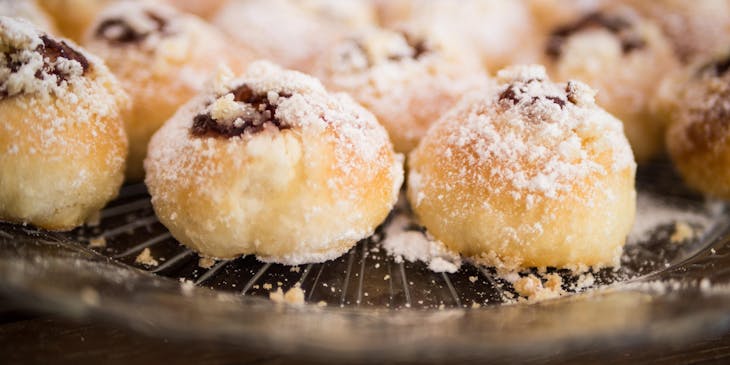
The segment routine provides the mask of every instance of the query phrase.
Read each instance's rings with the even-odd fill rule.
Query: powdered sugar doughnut
[[[56,25],[63,36],[70,38],[79,43],[82,39],[84,34],[99,12],[107,6],[116,0],[36,0],[52,17]]]
[[[645,162],[663,151],[663,139],[666,123],[652,108],[652,99],[664,76],[678,67],[678,61],[674,55],[670,44],[656,26],[625,6],[592,13],[553,29],[543,47],[546,65],[554,78],[559,80],[576,79],[585,82],[598,90],[597,100],[599,105],[622,120],[637,161]]]
[[[311,0],[301,3],[290,0],[230,0],[213,18],[213,23],[234,38],[243,43],[245,47],[254,51],[260,57],[290,68],[302,71],[310,71],[317,57],[335,42],[341,38],[343,34],[353,26],[343,19],[327,16],[337,12],[324,6],[331,1]]]
[[[254,253],[264,260],[292,264],[324,261],[339,256],[369,234],[383,221],[396,201],[403,174],[402,157],[394,153],[386,132],[371,114],[344,94],[329,94],[317,80],[297,72],[283,70],[268,62],[260,61],[252,64],[244,77],[232,79],[222,78],[215,90],[204,93],[187,104],[154,135],[145,164],[146,178],[154,208],[161,221],[180,242],[208,256],[225,258]]]
[[[387,129],[397,152],[407,152],[413,149],[433,122],[456,103],[465,92],[484,85],[486,80],[477,55],[457,46],[455,42],[433,33],[409,29],[394,31],[372,28],[342,41],[323,56],[315,72],[330,89],[347,92],[376,115]]]
[[[181,10],[205,18],[209,18],[215,15],[219,10],[228,0],[207,0],[203,1],[199,0],[163,0],[168,4],[172,5]]]
[[[534,19],[537,26],[544,30],[550,31],[563,24],[569,23],[586,15],[599,10],[601,6],[610,0],[527,0]]]
[[[377,17],[374,5],[368,0],[288,0],[294,2],[308,11],[313,13],[321,19],[338,24],[348,29],[357,29],[371,27],[377,24]]]
[[[22,18],[28,21],[38,28],[50,34],[56,34],[57,30],[52,20],[38,5],[36,0],[26,0],[22,1],[14,0],[0,0],[0,15],[16,18]]]
[[[408,198],[417,217],[433,236],[455,251],[501,269],[514,269],[522,267],[597,267],[618,265],[623,245],[633,223],[636,197],[634,182],[636,165],[619,121],[595,104],[592,89],[576,80],[562,85],[548,81],[543,68],[538,66],[516,66],[498,72],[498,85],[468,96],[434,125],[420,144],[409,156]]]
[[[730,1],[724,0],[654,0],[650,1],[640,0],[620,0],[624,3],[631,5],[644,15],[657,23],[668,37],[672,43],[677,54],[682,61],[689,62],[710,57],[722,50],[730,43]]]
[[[707,195],[730,200],[730,115],[730,53],[725,53],[708,61],[699,62],[689,68],[680,76],[673,78],[671,88],[673,96],[669,111],[672,122],[667,134],[667,147],[672,160],[688,185]]]
[[[128,180],[134,181],[143,180],[143,162],[151,135],[183,104],[203,89],[204,81],[212,76],[217,68],[222,65],[228,66],[236,72],[243,72],[251,56],[231,43],[224,35],[195,16],[182,13],[169,6],[140,1],[120,1],[103,10],[85,38],[85,47],[104,59],[133,100],[133,111],[124,123],[130,140],[130,150],[126,174]]]
[[[0,17],[0,35],[2,56],[0,60],[0,167],[0,220],[21,223],[29,223],[51,230],[65,230],[73,228],[98,211],[117,194],[122,181],[127,144],[121,117],[129,101],[114,78],[100,60],[88,54],[72,43],[39,32],[28,23],[10,18]]]
[[[497,0],[471,0],[449,1],[417,0],[396,0],[392,1],[377,1],[384,27],[392,27],[404,24],[409,24],[438,31],[446,31],[455,34],[457,38],[466,40],[473,49],[479,53],[488,69],[495,70],[515,62],[524,61],[526,57],[532,57],[529,44],[533,39],[533,25],[529,7],[525,1]]]

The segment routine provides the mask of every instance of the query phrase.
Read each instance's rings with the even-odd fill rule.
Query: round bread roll
[[[549,267],[583,269],[618,265],[625,240],[634,221],[636,196],[634,181],[636,167],[630,147],[622,131],[621,122],[596,105],[593,91],[583,83],[573,81],[563,84],[549,82],[542,66],[516,66],[498,72],[499,84],[465,97],[457,106],[435,123],[416,149],[409,155],[408,198],[415,213],[428,232],[451,249],[484,264],[507,270],[531,267]]]
[[[633,149],[636,159],[640,163],[645,162],[663,152],[666,121],[658,115],[652,107],[652,100],[664,76],[677,68],[679,64],[668,41],[664,37],[659,28],[626,6],[592,13],[553,29],[544,44],[544,58],[552,77],[558,80],[576,79],[585,82],[598,90],[597,103],[623,121],[625,131]]]
[[[224,5],[230,0],[203,0],[205,1],[197,0],[162,0],[165,2],[185,12],[199,16],[208,19],[214,16],[220,9]]]
[[[229,67],[237,73],[244,71],[252,56],[230,42],[225,35],[195,16],[182,13],[169,6],[141,1],[120,1],[104,9],[91,27],[84,44],[90,51],[102,58],[117,77],[133,101],[132,112],[125,122],[127,134],[130,142],[130,151],[127,164],[126,177],[128,181],[140,181],[144,178],[143,162],[151,136],[182,105],[195,95],[203,90],[205,81],[221,66]]]
[[[53,34],[57,34],[58,32],[52,20],[38,5],[37,0],[25,0],[21,1],[15,0],[0,0],[0,15],[16,18],[22,18],[28,21],[41,30],[47,33]]]
[[[551,31],[556,27],[569,23],[581,17],[596,11],[610,0],[527,0],[536,26],[543,30]]]
[[[53,18],[55,24],[62,35],[80,43],[84,34],[99,12],[107,6],[117,0],[36,0],[40,6],[46,10],[49,15]]]
[[[671,79],[674,98],[669,110],[671,125],[667,133],[667,144],[670,157],[688,185],[709,196],[730,200],[730,53],[726,53],[707,61],[699,62],[687,69],[685,73]]]
[[[286,71],[266,61],[252,63],[242,78],[219,77],[215,88],[196,97],[178,111],[153,137],[145,164],[146,178],[155,211],[162,222],[180,242],[206,256],[224,258],[255,253],[260,259],[292,265],[325,261],[339,256],[351,248],[357,241],[370,235],[388,214],[396,201],[403,178],[402,156],[394,152],[386,132],[372,115],[344,94],[329,94],[315,78],[293,71]]]
[[[0,220],[21,223],[28,223],[50,230],[69,230],[81,224],[117,195],[123,179],[124,164],[127,152],[127,142],[122,120],[129,101],[121,87],[102,62],[68,41],[58,39],[40,32],[27,22],[0,16],[0,49],[3,55],[0,59],[0,130]]]
[[[449,1],[417,0],[376,0],[375,3],[383,25],[390,28],[405,24],[440,32],[447,32],[455,35],[454,39],[463,39],[480,55],[485,66],[490,70],[496,70],[507,65],[533,58],[529,45],[535,37],[533,24],[528,4],[524,1],[498,0],[471,0]]]
[[[412,29],[404,29],[397,31],[371,28],[342,41],[322,57],[315,73],[330,89],[347,92],[372,112],[386,128],[397,151],[407,153],[415,147],[433,122],[456,103],[466,92],[485,85],[487,78],[482,70],[478,56],[456,46],[454,42],[438,35]]]
[[[375,8],[371,0],[288,0],[297,4],[307,11],[314,14],[323,21],[332,23],[340,26],[346,29],[358,29],[371,27],[377,24],[377,16]]]
[[[320,54],[337,42],[348,30],[362,26],[371,17],[365,14],[373,14],[373,10],[361,1],[352,0],[351,4],[362,4],[363,12],[358,11],[355,5],[347,6],[334,4],[351,2],[319,0],[296,1],[290,0],[229,0],[212,19],[215,25],[253,51],[261,58],[274,62],[284,67],[306,72],[310,72]]]
[[[730,0],[653,0],[649,1],[643,0],[621,0],[621,2],[628,4],[659,25],[672,43],[677,54],[682,61],[692,63],[710,57],[721,51],[730,44]]]

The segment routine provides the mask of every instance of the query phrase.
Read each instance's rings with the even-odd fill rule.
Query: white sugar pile
[[[409,230],[408,227],[412,225],[413,221],[405,214],[399,213],[390,223],[385,231],[385,237],[381,244],[384,249],[393,257],[396,263],[400,263],[404,260],[411,262],[415,262],[420,261],[428,265],[429,269],[435,272],[442,272],[455,273],[460,267],[462,262],[459,254],[448,250],[442,242],[434,240],[422,232],[415,230]]]

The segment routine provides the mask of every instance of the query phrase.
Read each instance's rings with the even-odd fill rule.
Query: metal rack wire
[[[431,272],[423,263],[397,262],[379,246],[385,232],[382,226],[372,237],[364,240],[340,258],[320,264],[312,264],[296,267],[260,262],[253,256],[217,261],[208,267],[200,267],[200,256],[177,242],[155,216],[143,183],[124,187],[119,198],[101,212],[99,226],[85,227],[70,233],[94,250],[119,262],[175,280],[188,281],[203,287],[248,295],[268,297],[270,292],[279,288],[285,291],[296,285],[304,289],[306,301],[322,305],[347,307],[444,309],[448,308],[499,305],[518,296],[511,284],[497,275],[492,268],[464,264],[458,272],[452,274]],[[597,287],[662,270],[697,249],[694,244],[677,245],[668,243],[672,226],[658,227],[649,240],[627,246],[623,259],[623,266],[618,270],[602,270],[594,272]],[[703,200],[677,188],[677,184],[666,184],[672,191],[666,194],[693,209],[703,206]],[[573,285],[577,279],[567,270],[548,269],[546,273],[534,269],[529,272],[538,276],[555,272],[563,278],[563,289],[569,292],[580,291]],[[148,248],[158,264],[150,265],[136,261],[136,256]],[[657,189],[657,185],[651,185],[652,192]],[[654,175],[645,173],[654,181]]]

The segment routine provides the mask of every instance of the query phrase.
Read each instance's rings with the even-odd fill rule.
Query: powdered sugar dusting
[[[359,240],[370,235],[380,221],[370,222],[372,213],[360,207],[365,203],[385,216],[397,199],[398,189],[403,180],[402,159],[393,153],[387,134],[372,115],[345,94],[331,94],[315,79],[299,72],[284,70],[266,60],[252,63],[244,76],[234,78],[225,72],[215,78],[209,89],[181,108],[175,116],[153,137],[145,166],[154,202],[175,200],[165,185],[192,186],[202,201],[215,200],[222,203],[211,203],[218,208],[232,199],[223,189],[251,186],[233,203],[234,207],[214,214],[209,220],[226,227],[241,225],[239,219],[251,220],[249,211],[268,216],[276,212],[272,204],[292,212],[273,215],[267,219],[282,220],[279,225],[292,226],[285,235],[288,247],[278,251],[259,249],[265,245],[256,235],[243,239],[236,237],[229,243],[239,253],[256,253],[262,260],[293,264],[325,261],[339,256]],[[236,134],[195,133],[194,125],[200,116],[211,113],[224,119],[208,121],[215,124],[231,118],[234,127],[239,113],[252,112],[252,106],[267,114],[262,129],[242,130]],[[373,202],[362,202],[363,190],[352,185],[360,183],[386,193]],[[330,218],[325,220],[334,211],[348,213],[333,223]],[[240,92],[249,95],[232,99],[228,94]],[[228,179],[240,179],[239,183],[231,188]],[[267,127],[275,120],[281,129]],[[200,245],[207,245],[210,240],[200,239]],[[246,228],[245,234],[259,228]],[[213,257],[217,254],[199,250]],[[305,189],[293,193],[290,189]]]
[[[367,29],[352,35],[347,39],[340,42],[321,58],[315,72],[330,88],[347,92],[373,112],[388,130],[398,151],[412,150],[433,121],[454,105],[463,94],[485,85],[487,80],[481,69],[477,56],[455,45],[458,42],[448,42],[424,30],[404,28],[399,30]]]
[[[30,94],[39,94],[44,97],[60,94],[67,89],[69,83],[76,82],[85,72],[79,61],[67,59],[62,56],[51,59],[45,56],[41,50],[45,47],[42,35],[31,24],[19,19],[0,17],[0,31],[2,35],[2,49],[3,56],[0,60],[0,92],[7,96],[12,96],[25,93]],[[57,74],[52,71],[57,70],[63,73],[63,79]]]
[[[462,262],[460,255],[447,249],[444,244],[428,236],[424,233],[418,230],[408,229],[414,225],[414,221],[406,214],[399,212],[392,220],[387,227],[385,231],[385,237],[381,244],[384,249],[393,257],[395,262],[399,263],[404,261],[415,262],[419,261],[425,263],[429,269],[435,272],[442,272],[455,273],[460,267]]]
[[[592,97],[594,93],[589,87],[573,80],[569,85],[546,82],[547,77],[542,66],[519,66],[500,71],[498,75],[500,86],[487,91],[488,97],[478,94],[466,99],[456,110],[457,114],[468,108],[465,122],[446,137],[449,144],[462,148],[473,146],[474,155],[468,157],[467,163],[471,165],[489,162],[494,181],[503,181],[512,188],[515,198],[523,198],[531,201],[537,197],[556,198],[559,193],[569,192],[576,181],[595,174],[604,175],[635,167],[631,151],[626,145],[620,122],[595,105]],[[594,156],[609,153],[611,160],[606,166],[594,161]],[[522,168],[527,160],[535,169]],[[456,118],[454,113],[443,118]],[[495,123],[501,119],[505,123]]]
[[[15,97],[13,100],[39,120],[52,120],[46,125],[28,125],[38,129],[42,148],[65,143],[57,134],[76,124],[87,124],[109,116],[118,116],[121,110],[127,108],[129,99],[101,61],[93,55],[87,53],[71,41],[56,39],[41,32],[25,21],[0,16],[0,35],[2,39],[0,66],[0,96]],[[122,134],[122,125],[106,126],[100,123],[93,126],[101,133]],[[69,108],[73,107],[73,112],[59,112],[55,109],[64,105]],[[19,147],[10,145],[9,153],[16,153]],[[43,55],[44,52],[57,52],[53,58]],[[75,148],[94,148],[90,145]],[[11,135],[16,135],[17,131],[10,130]],[[33,96],[28,98],[19,98],[23,95]],[[29,153],[33,154],[39,152],[31,149]],[[49,50],[45,49],[52,46],[57,48]],[[72,59],[66,57],[77,57]]]
[[[21,1],[17,0],[0,0],[0,15],[16,18],[22,18],[27,20],[39,28],[50,33],[55,33],[52,23],[48,16],[38,7],[37,1],[33,0],[25,0]]]
[[[195,16],[180,12],[169,6],[158,3],[131,1],[120,1],[113,4],[103,10],[85,37],[85,43],[89,48],[107,61],[115,72],[119,74],[128,90],[139,90],[144,97],[177,98],[178,92],[161,93],[155,82],[149,82],[158,78],[166,80],[169,90],[188,90],[189,93],[202,91],[204,83],[211,75],[217,64],[226,65],[240,72],[249,60],[250,55],[240,47],[230,42],[224,34]],[[178,104],[177,100],[167,101]]]

